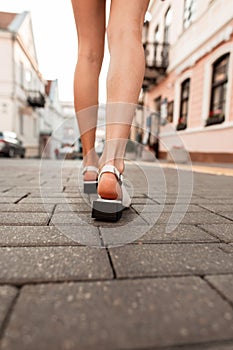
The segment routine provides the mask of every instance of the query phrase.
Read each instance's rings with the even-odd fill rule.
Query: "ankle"
[[[99,161],[99,167],[100,171],[103,167],[103,166],[108,165],[112,165],[117,168],[120,173],[122,174],[124,171],[124,160],[120,159],[122,160],[117,159],[116,161],[116,159],[105,161],[103,161],[102,156]]]
[[[89,152],[89,153],[83,156],[83,165],[86,166],[96,166],[98,169],[99,158],[97,154],[95,153],[97,152]]]

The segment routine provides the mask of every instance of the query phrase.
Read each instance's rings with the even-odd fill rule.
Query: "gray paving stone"
[[[150,204],[156,204],[154,203],[156,202],[151,199],[144,197],[133,197],[132,200],[132,204],[143,204],[141,205]]]
[[[211,204],[201,204],[201,207],[205,208],[209,210],[217,213],[222,212],[232,212],[233,208],[232,204],[217,204],[213,203]]]
[[[3,186],[5,185],[1,186],[0,184],[0,192],[1,194],[12,189],[12,187],[8,186],[10,187],[6,186]],[[1,179],[0,182],[1,184]]]
[[[0,286],[0,330],[2,326],[2,324],[7,314],[12,303],[18,292],[16,288],[15,287],[7,286]]]
[[[207,198],[212,200],[219,199],[232,199],[233,192],[232,192],[230,188],[229,188],[228,192],[222,191],[222,190],[216,193],[213,193],[213,191],[206,193],[208,194],[203,194],[202,197]],[[224,178],[223,179],[224,181]]]
[[[64,192],[65,193],[68,195],[79,193],[82,191],[83,187],[83,185],[81,186],[82,185],[77,185],[77,184],[76,182],[76,186],[72,186],[68,183],[69,184],[66,184]]]
[[[17,190],[26,190],[27,192],[34,193],[39,193],[41,192],[41,188],[46,189],[51,192],[62,192],[63,190],[63,186],[50,187],[42,186],[39,183],[37,186],[31,185],[25,184],[27,185],[22,184],[20,185],[15,187],[14,189]]]
[[[100,227],[100,231],[104,242],[106,246],[118,246],[123,245],[129,243],[136,243],[134,244],[143,243],[150,244],[154,243],[158,244],[159,243],[188,242],[192,243],[207,242],[219,242],[219,240],[200,229],[195,226],[181,224],[177,227],[170,233],[166,233],[166,225],[156,225],[152,228],[146,225],[136,226],[132,225],[122,230],[122,227],[114,227],[108,228]]]
[[[213,224],[215,225],[209,224],[204,224],[198,225],[209,233],[222,240],[227,243],[233,242],[233,223],[229,222],[229,224]]]
[[[211,199],[193,197],[193,195],[190,199],[190,197],[183,197],[179,196],[175,195],[177,196],[171,196],[163,197],[156,196],[152,199],[160,204],[173,204],[173,206],[176,202],[178,198],[179,199],[179,203],[182,204],[196,204],[196,205],[204,203],[206,204],[211,203]]]
[[[5,196],[3,197],[4,196],[0,197],[0,203],[5,204],[12,204],[14,203],[22,197],[18,196],[20,197],[7,197]]]
[[[157,225],[151,228],[151,230],[145,235],[140,239],[140,241],[149,243],[152,242],[193,242],[197,243],[200,242],[219,242],[219,240],[212,236],[204,232],[204,231],[197,227],[193,225],[187,225],[181,224],[177,226],[175,230],[170,233],[166,233],[166,225]]]
[[[211,199],[209,197],[208,201],[209,199],[209,202],[213,203],[213,200],[215,204],[231,204],[231,205],[233,204],[233,200],[232,196],[229,198],[221,198],[223,199],[219,198]]]
[[[24,196],[28,194],[29,191],[20,189],[18,190],[13,189],[13,190],[8,191],[3,193],[0,193],[0,199],[5,197],[15,197],[19,198]]]
[[[28,198],[24,198],[19,202],[21,203],[32,204],[30,203],[41,204],[45,203],[48,204],[57,204],[76,203],[83,203],[85,199],[81,198],[77,197],[78,198],[62,197],[47,197],[49,198],[43,197],[44,198],[38,197],[26,197]]]
[[[20,212],[22,213],[16,212],[7,213],[3,212],[0,212],[0,225],[45,225],[47,224],[49,219],[49,215],[46,213],[34,213]]]
[[[233,342],[229,343],[228,345],[226,344],[219,344],[215,346],[209,347],[208,347],[204,350],[232,350],[233,348]]]
[[[0,226],[0,246],[48,246],[73,245],[77,245],[79,244],[93,246],[100,246],[100,239],[98,229],[94,227],[90,226],[71,226],[67,227],[61,226],[62,227],[48,226]]]
[[[63,225],[86,225],[104,227],[110,228],[111,227],[118,227],[125,228],[127,224],[128,225],[140,225],[147,226],[147,223],[138,215],[129,209],[129,210],[123,212],[121,220],[115,223],[109,222],[105,222],[97,220],[91,218],[91,211],[84,213],[80,212],[66,213],[62,212],[57,214],[55,213],[52,217],[51,222],[50,220],[50,225],[62,226]]]
[[[60,213],[55,213],[52,217],[50,223],[50,225],[86,225],[86,222],[80,214],[79,212],[68,212],[66,213],[62,212]]]
[[[153,213],[142,213],[140,214],[142,218],[150,224],[163,224],[168,222],[169,219],[171,223],[177,223],[181,222],[184,224],[188,224],[192,225],[199,224],[207,224],[230,223],[230,219],[224,218],[223,217],[213,213],[209,212],[185,212],[181,212],[175,211],[172,216],[171,213],[163,213],[159,216],[157,212]]]
[[[55,211],[55,215],[56,213],[67,212],[90,212],[91,210],[91,204],[89,203],[83,202],[85,203],[79,203],[63,204],[59,204],[57,205]]]
[[[123,349],[144,349],[161,346],[188,344],[195,342],[201,343],[208,341],[231,339],[233,330],[233,312],[231,307],[212,289],[201,279],[193,277],[176,278],[148,280],[122,281],[88,283],[50,284],[34,286],[27,286],[23,288],[7,328],[1,345],[3,350],[32,350],[52,349],[67,350],[106,349],[110,350]]]
[[[156,212],[172,212],[175,206],[175,209],[178,212],[183,211],[185,207],[181,204],[174,206],[175,205],[169,204],[163,205],[154,203],[151,205],[135,204],[131,206],[139,213],[144,212],[149,212],[147,213]],[[188,212],[205,212],[205,209],[200,207],[196,205],[192,205],[192,204],[188,206]]]
[[[60,191],[61,192],[55,192],[45,189],[42,190],[37,192],[33,192],[30,194],[30,198],[36,198],[40,197],[47,198],[51,198],[55,197],[55,198],[59,197],[64,198],[83,198],[83,195],[79,192],[81,191],[74,193],[68,193]]]
[[[231,212],[227,212],[223,211],[225,212],[220,211],[219,214],[220,215],[221,215],[229,219],[233,222],[233,208]]]
[[[156,197],[165,198],[176,198],[179,194],[179,198],[183,198],[185,199],[190,198],[190,193],[192,198],[201,198],[201,197],[195,194],[194,191],[192,192],[189,190],[183,191],[185,190],[179,191],[181,192],[177,191],[177,187],[172,190],[171,188],[166,190],[165,188],[164,190],[160,188],[156,191],[149,190],[147,195],[151,198],[156,199]]]
[[[21,284],[30,282],[61,281],[74,281],[79,280],[112,278],[112,272],[105,249],[88,248],[90,247],[72,246],[74,247],[28,247],[0,248],[0,283],[10,283]]]
[[[24,204],[20,203],[16,204],[1,204],[0,202],[0,212],[50,212],[54,209],[55,205],[51,204],[48,204],[44,206],[43,204]]]
[[[117,275],[119,277],[162,276],[189,275],[200,275],[220,273],[233,273],[233,260],[231,254],[228,254],[221,249],[222,244],[208,244],[204,243],[202,244],[175,244],[131,245],[115,248],[110,248],[110,252]]]
[[[233,342],[229,341],[223,341],[217,342],[219,341],[214,341],[211,345],[207,343],[207,344],[198,343],[194,345],[188,344],[190,345],[184,346],[177,346],[157,348],[157,346],[155,350],[232,350],[233,348]]]
[[[211,284],[212,285],[233,304],[233,274],[229,275],[224,275],[210,276],[206,276],[205,279],[209,281]]]

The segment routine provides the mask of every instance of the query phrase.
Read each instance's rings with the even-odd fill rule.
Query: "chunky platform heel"
[[[83,189],[84,193],[89,194],[97,193],[98,179],[91,181],[83,181]],[[97,175],[98,177],[98,168],[94,166],[85,166],[82,172],[83,176],[87,171],[95,172]]]
[[[123,210],[129,207],[131,203],[131,199],[123,183],[123,177],[118,170],[118,169],[111,165],[105,165],[102,169],[99,175],[98,180],[99,180],[102,174],[107,173],[111,173],[115,175],[121,187],[122,195],[122,199],[118,199],[114,200],[101,198],[100,195],[97,200],[93,201],[92,208],[92,218],[103,221],[111,221],[116,222],[121,218]]]

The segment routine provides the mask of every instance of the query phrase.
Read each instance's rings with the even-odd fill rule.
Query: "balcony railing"
[[[164,76],[168,67],[169,63],[169,44],[167,43],[159,43],[155,42],[153,43],[147,42],[143,45],[144,47],[146,63],[146,67],[143,85],[144,89],[152,85],[156,84],[157,79],[160,77]]]
[[[44,95],[40,92],[36,91],[29,91],[29,96],[28,94],[27,101],[28,105],[32,107],[33,108],[44,108],[45,104],[45,99]]]

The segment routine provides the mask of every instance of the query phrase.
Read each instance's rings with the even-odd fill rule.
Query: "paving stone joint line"
[[[209,274],[203,277],[201,277],[210,287],[212,289],[225,301],[230,305],[233,310],[233,302],[226,297],[218,288],[207,279],[205,278],[209,276]],[[221,275],[223,275],[222,273]]]

